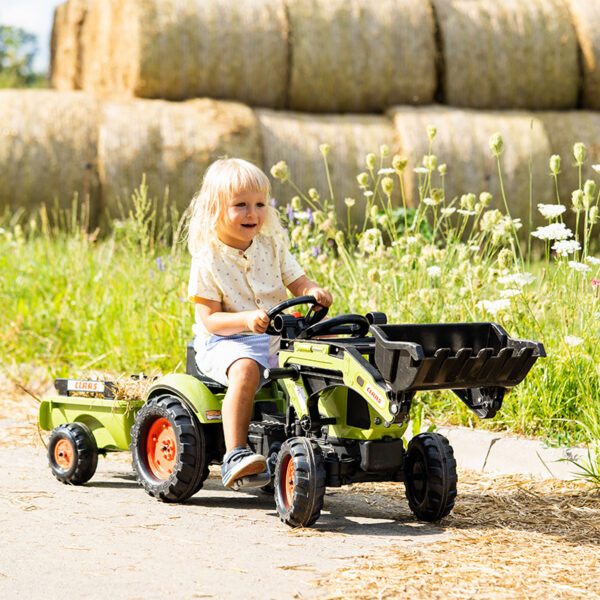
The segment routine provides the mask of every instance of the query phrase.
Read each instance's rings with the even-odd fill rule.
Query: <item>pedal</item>
[[[267,470],[262,473],[254,475],[243,477],[234,481],[232,488],[233,490],[237,491],[241,489],[249,488],[262,487],[266,485],[270,482],[271,478],[270,472]]]

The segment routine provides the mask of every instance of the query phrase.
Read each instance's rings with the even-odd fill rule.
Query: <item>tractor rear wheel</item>
[[[208,475],[208,466],[206,458],[206,445],[204,431],[197,420],[176,396],[163,395],[151,399],[138,411],[131,433],[131,450],[133,467],[138,481],[149,495],[166,502],[178,502],[186,500],[198,491]]]
[[[306,438],[296,437],[287,440],[282,444],[278,454],[275,469],[274,491],[277,510],[281,520],[292,527],[307,526],[314,524],[320,515],[324,500],[326,473],[321,449]]]
[[[50,436],[47,448],[50,468],[55,477],[62,483],[76,485],[80,485],[88,481],[96,471],[98,459],[98,451],[95,439],[88,427],[81,423],[61,424],[53,430]]]
[[[445,437],[436,433],[422,433],[411,439],[408,445],[405,463],[405,488],[409,506],[418,519],[430,522],[437,521],[449,514],[454,505],[457,485],[456,464],[451,446]]]

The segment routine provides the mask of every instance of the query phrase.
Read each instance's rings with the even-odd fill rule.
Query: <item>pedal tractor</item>
[[[406,447],[402,438],[407,426],[412,399],[417,391],[451,389],[479,418],[492,418],[501,407],[505,391],[522,381],[538,357],[546,356],[542,343],[510,338],[504,329],[495,323],[387,324],[385,313],[349,314],[322,320],[327,309],[315,310],[316,300],[311,296],[289,299],[270,310],[269,334],[280,335],[279,367],[264,371],[269,382],[256,394],[253,418],[249,428],[248,447],[267,458],[268,472],[235,482],[237,487],[259,486],[273,491],[280,520],[291,526],[310,526],[319,518],[326,489],[362,481],[403,481],[410,508],[419,520],[436,521],[448,514],[454,506],[457,481],[454,453],[446,438],[436,433],[422,433],[412,438]],[[225,451],[220,408],[226,389],[197,371],[192,344],[188,345],[186,374],[169,374],[153,382],[145,399],[128,403],[115,400],[112,382],[60,379],[55,382],[60,396],[45,399],[40,406],[40,426],[51,431],[48,446],[49,465],[58,481],[82,485],[94,475],[99,454],[130,449],[136,478],[149,495],[166,502],[182,502],[198,492],[209,473],[209,465],[220,463]],[[311,305],[305,316],[283,312],[299,304]]]

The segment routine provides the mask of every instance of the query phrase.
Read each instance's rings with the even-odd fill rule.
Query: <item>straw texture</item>
[[[317,112],[372,112],[400,103],[428,103],[432,101],[436,85],[434,23],[433,16],[429,2],[404,0],[287,0],[292,47],[289,104],[290,109]]]
[[[193,195],[199,188],[204,172],[211,162],[226,155],[244,158],[257,164],[261,163],[258,129],[254,115],[248,107],[238,103],[200,99],[179,103],[174,103],[158,100],[138,100],[106,101],[102,107],[99,137],[99,170],[102,183],[102,210],[112,217],[127,214],[131,207],[130,194],[139,186],[145,173],[150,196],[158,200],[160,207],[167,197],[170,204],[174,204],[180,213],[187,208]]]
[[[450,105],[478,108],[518,108],[547,109],[576,107],[579,79],[576,35],[566,5],[559,0],[432,0],[440,30],[441,46],[445,66],[442,78],[443,101]]]
[[[268,173],[272,165],[283,159],[288,165],[292,180],[305,193],[314,186],[322,197],[329,197],[326,173],[322,156],[319,151],[319,144],[326,143],[331,147],[328,159],[337,210],[345,221],[346,215],[345,197],[351,197],[357,200],[352,213],[361,223],[364,212],[364,199],[356,180],[356,175],[365,169],[365,155],[370,152],[378,153],[381,144],[388,144],[393,155],[394,149],[394,132],[392,122],[387,117],[370,115],[326,115],[320,116],[300,113],[265,110],[257,110],[257,114],[263,145],[263,168]],[[277,179],[273,184],[273,194],[280,204],[288,202],[296,193],[289,184],[283,184]]]
[[[522,218],[524,229],[529,221],[529,162],[531,157],[533,173],[533,191],[535,202],[545,203],[554,201],[552,181],[548,175],[548,160],[551,154],[550,147],[543,124],[534,113],[515,111],[479,111],[438,106],[423,108],[397,107],[389,111],[394,121],[400,152],[409,159],[404,179],[407,195],[418,200],[418,177],[412,169],[421,165],[423,156],[428,153],[429,141],[426,130],[428,124],[437,127],[437,134],[433,143],[433,152],[438,158],[438,164],[445,163],[449,166],[445,181],[446,201],[466,193],[490,192],[493,196],[492,206],[505,212],[504,204],[502,199],[496,159],[489,147],[489,137],[499,131],[504,141],[504,152],[500,155],[503,183],[512,218]],[[437,173],[433,181],[433,187],[440,187],[441,182]]]
[[[58,90],[72,90],[81,88],[81,32],[87,11],[88,0],[68,0],[56,7],[55,11],[51,38],[50,79],[52,87]]]
[[[99,188],[97,169],[97,139],[98,105],[94,98],[80,92],[61,92],[46,90],[2,90],[0,96],[0,210],[7,207],[13,212],[23,209],[27,213],[35,211],[42,203],[54,208],[56,202],[62,208],[71,209],[75,192],[80,202],[89,197],[92,216],[98,208]]]
[[[566,0],[576,31],[582,59],[583,77],[582,103],[585,108],[600,109],[600,3],[589,0]]]
[[[83,31],[84,59],[83,88],[109,94],[126,94],[140,97],[179,100],[204,96],[241,100],[253,105],[279,107],[284,105],[288,58],[288,35],[283,0],[255,0],[248,2],[233,0],[94,0]]]

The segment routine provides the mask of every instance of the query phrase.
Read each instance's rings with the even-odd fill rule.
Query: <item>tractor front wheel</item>
[[[150,399],[138,412],[131,433],[131,450],[133,467],[138,481],[149,495],[166,502],[179,502],[187,499],[197,492],[208,475],[205,436],[201,426],[179,399],[168,394]]]
[[[431,522],[437,521],[449,514],[454,505],[457,485],[456,464],[451,446],[445,437],[436,433],[422,433],[411,439],[408,445],[405,463],[405,486],[409,507],[419,520]]]
[[[76,485],[80,485],[88,481],[96,471],[98,459],[98,451],[96,441],[89,429],[83,423],[73,423],[60,425],[53,430],[50,436],[47,448],[50,468],[55,477],[62,483]]]
[[[326,473],[322,454],[319,447],[306,438],[296,437],[287,440],[282,444],[278,454],[275,469],[274,491],[277,510],[281,520],[292,527],[307,526],[314,524],[319,517],[324,501]]]

